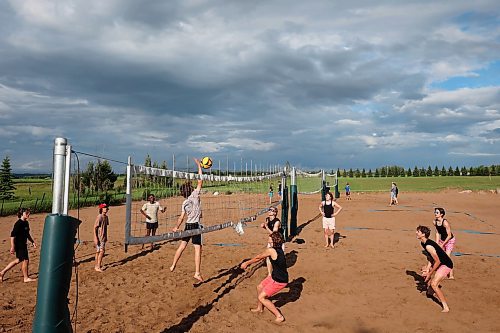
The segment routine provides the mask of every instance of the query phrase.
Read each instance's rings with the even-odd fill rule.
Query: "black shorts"
[[[200,234],[198,235],[196,235],[182,238],[182,242],[183,241],[189,242],[191,240],[194,245],[202,245],[202,235]],[[186,223],[185,228],[185,230],[189,230],[200,229],[199,223]]]
[[[146,226],[147,230],[156,229],[158,228],[158,222],[152,223],[146,222]]]
[[[15,250],[16,256],[20,261],[29,260],[28,253],[28,249],[26,244],[22,245],[16,245]]]

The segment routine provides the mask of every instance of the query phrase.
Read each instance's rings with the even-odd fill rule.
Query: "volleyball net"
[[[337,173],[329,174],[322,170],[318,172],[312,173],[297,169],[296,172],[296,181],[298,189],[298,194],[308,195],[317,194],[322,192],[325,187],[333,188],[338,185]]]
[[[129,162],[127,169],[126,212],[125,237],[125,250],[129,245],[150,243],[181,238],[232,227],[242,235],[244,226],[266,212],[272,206],[277,206],[281,204],[278,198],[269,194],[270,187],[276,188],[282,176],[282,172],[270,173],[259,173],[253,176],[212,174],[210,170],[205,170],[202,175],[195,173],[149,167],[142,165],[135,165]],[[184,184],[190,183],[195,188],[199,179],[203,181],[200,197],[202,210],[202,217],[200,222],[202,228],[193,230],[173,231],[182,212],[182,204],[185,199],[180,193],[179,189]],[[165,211],[158,210],[156,235],[147,235],[147,222],[141,211],[147,202],[150,195],[154,195],[156,200]]]

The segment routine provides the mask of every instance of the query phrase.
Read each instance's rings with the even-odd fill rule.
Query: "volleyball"
[[[201,164],[202,168],[207,169],[211,168],[211,167],[213,163],[211,158],[209,157],[203,157],[200,162],[200,166]]]

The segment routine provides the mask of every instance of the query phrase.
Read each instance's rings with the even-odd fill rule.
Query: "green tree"
[[[115,181],[117,180],[117,175],[113,171],[111,166],[108,161],[98,161],[96,168],[97,187],[99,190],[106,191],[113,189]]]
[[[148,156],[146,156],[144,165],[147,167],[151,167],[152,166],[152,162],[151,158],[149,154],[146,155]]]
[[[426,175],[427,177],[431,177],[432,175],[432,170],[430,164],[427,169]]]
[[[361,176],[362,178],[366,178],[366,172],[364,168],[363,168],[361,172]]]
[[[380,177],[379,169],[377,168],[376,168],[374,173],[374,177],[378,177],[376,178]]]
[[[369,178],[373,177],[373,174],[371,169],[369,169],[368,173],[368,177],[371,177]]]
[[[420,173],[418,168],[416,167],[418,166],[415,166],[413,172],[413,177],[419,177]]]
[[[0,170],[0,199],[10,200],[14,198],[14,190],[16,189],[13,182],[13,176],[11,170],[10,157],[6,156],[3,161]]]
[[[410,168],[408,168],[407,172],[407,176],[410,177],[412,176],[412,172]]]
[[[348,173],[348,176],[351,178],[353,178],[354,173],[353,172],[352,168],[351,167]]]
[[[453,168],[450,166],[447,173],[448,176],[453,176]]]
[[[454,171],[454,176],[460,176],[460,171],[458,167],[459,166],[457,166]]]
[[[359,169],[356,169],[355,172],[355,174],[354,174],[356,178],[359,178],[361,174]]]
[[[387,175],[387,171],[385,167],[382,167],[380,171],[380,177],[386,177]]]
[[[442,166],[441,172],[441,176],[447,176],[447,174],[446,170],[444,166]]]
[[[439,170],[437,166],[435,166],[433,174],[433,176],[437,176],[436,177],[440,175],[440,174]]]

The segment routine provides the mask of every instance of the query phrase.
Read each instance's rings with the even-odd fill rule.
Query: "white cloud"
[[[361,121],[349,119],[341,119],[334,122],[339,125],[343,125],[347,126],[354,125],[354,126],[361,125],[362,123]]]

